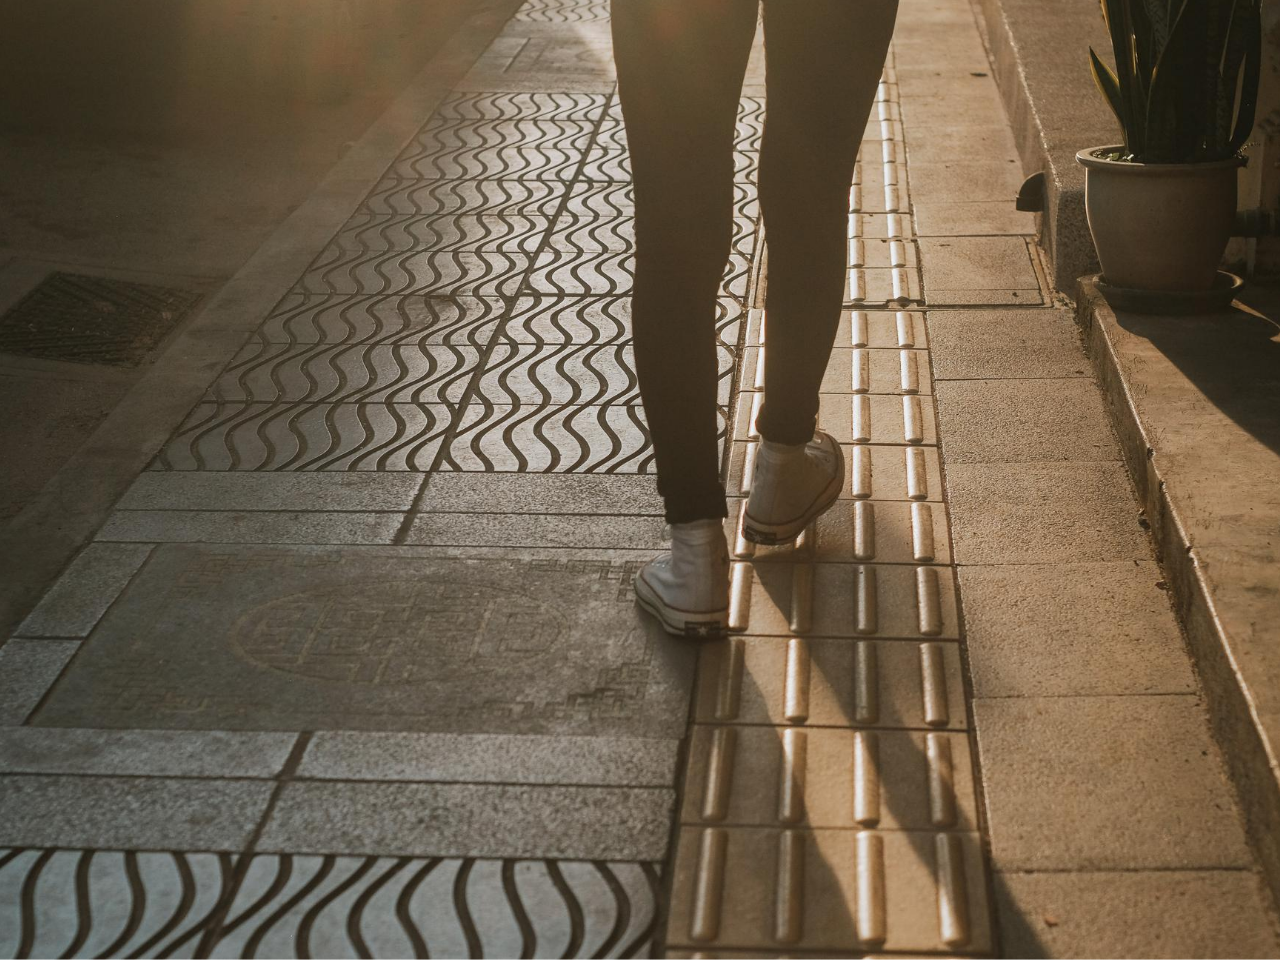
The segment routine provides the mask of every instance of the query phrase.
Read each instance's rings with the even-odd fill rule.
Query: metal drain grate
[[[96,277],[57,272],[50,275],[0,319],[0,352],[74,362],[137,366],[181,318],[200,300],[197,293]]]

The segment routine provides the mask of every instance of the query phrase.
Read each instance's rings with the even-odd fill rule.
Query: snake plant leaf
[[[1227,144],[1228,156],[1233,156],[1239,152],[1251,134],[1255,119],[1262,55],[1261,0],[1249,0],[1240,20],[1240,29],[1244,36],[1243,78],[1239,88],[1239,103],[1235,128]],[[1236,99],[1236,84],[1233,76],[1230,87],[1231,99]]]
[[[1170,17],[1169,0],[1143,0],[1144,13],[1151,29],[1152,45],[1156,51],[1162,50],[1168,41],[1170,30]]]
[[[1120,90],[1116,75],[1097,55],[1090,47],[1091,69],[1095,83],[1119,121],[1127,154],[1129,151],[1129,131],[1130,125],[1127,121],[1127,105]]]
[[[1209,0],[1182,0],[1170,32],[1169,41],[1161,52],[1153,74],[1147,107],[1148,135],[1144,159],[1148,162],[1178,163],[1199,160],[1202,129],[1199,119],[1204,117],[1208,100],[1203,82],[1201,46],[1207,25]]]

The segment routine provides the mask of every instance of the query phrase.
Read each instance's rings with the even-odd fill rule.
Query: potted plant
[[[1240,152],[1253,127],[1261,58],[1261,0],[1100,0],[1116,64],[1114,71],[1090,49],[1093,78],[1119,121],[1124,144],[1080,150],[1076,158],[1086,169],[1086,213],[1102,268],[1104,290],[1149,291],[1195,298],[1225,286],[1227,294],[1238,280],[1217,270],[1236,216],[1236,170],[1246,162]]]

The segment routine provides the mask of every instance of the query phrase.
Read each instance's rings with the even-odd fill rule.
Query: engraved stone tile
[[[871,306],[888,306],[918,304],[923,300],[918,269],[914,267],[880,268],[868,268],[852,266],[847,270],[844,297],[846,307]]]
[[[499,251],[510,253],[535,253],[550,225],[550,218],[509,212],[499,213],[427,216],[386,216],[358,213],[353,216],[318,256],[313,269],[328,270],[388,252]]]
[[[251,343],[240,350],[208,390],[204,403],[255,402],[401,403],[460,403],[476,367],[480,352],[476,347],[435,344],[404,346],[374,345],[300,345]]]
[[[429,123],[395,162],[390,171],[391,175],[407,179],[434,180],[469,180],[500,179],[573,180],[591,139],[593,126],[590,122],[531,118],[463,122],[440,120]]]
[[[634,253],[618,252],[590,255],[565,251],[545,250],[538,255],[524,292],[538,294],[608,296],[629,293],[634,279]],[[751,262],[748,257],[733,254],[729,256],[719,295],[741,299],[746,298]]]
[[[851,235],[847,242],[847,265],[851,267],[860,267],[879,270],[904,267],[914,269],[918,267],[919,258],[915,243],[911,240],[893,239],[877,239]],[[849,222],[853,223],[856,215],[851,215]]]
[[[793,564],[742,561],[751,575],[742,574],[741,620],[731,627],[755,636],[784,636],[797,633],[792,616],[797,602],[813,607],[807,635],[820,636],[939,637],[958,638],[954,577],[948,568],[928,568],[929,585],[921,593],[917,567],[901,565],[821,563],[812,564],[812,583],[802,587],[810,596],[800,596],[793,574]],[[936,610],[937,623],[929,620]]]
[[[743,636],[705,646],[699,665],[696,705],[696,722],[873,728],[963,729],[967,728],[958,644],[948,643],[850,639],[802,638],[807,657],[797,657],[792,639]],[[803,710],[795,710],[791,688],[800,683],[807,689]],[[927,654],[931,649],[938,655],[932,662]]]
[[[410,544],[561,547],[594,547],[662,550],[671,548],[663,538],[663,522],[657,517],[480,513],[432,513],[416,516],[403,541]]]
[[[289,294],[273,312],[254,337],[261,342],[295,344],[368,344],[425,345],[430,344],[469,345],[480,350],[488,343],[505,309],[502,300],[467,297],[449,299],[409,296],[340,297],[315,294]]]
[[[879,241],[902,240],[910,240],[913,236],[913,227],[911,217],[905,213],[875,213],[855,212],[848,215],[848,236],[851,240],[858,239]]]
[[[607,252],[625,252],[635,250],[634,217],[595,217],[591,218],[561,217],[548,237],[549,248],[563,252],[591,255]],[[754,248],[757,226],[754,220],[738,217],[733,220],[733,250],[749,256]]]
[[[598,137],[587,154],[580,176],[584,182],[606,182],[611,181],[630,182],[634,179],[629,151],[625,145],[618,145],[615,139],[606,134],[604,138]],[[735,150],[733,154],[734,176],[735,181],[757,184],[759,153]]]
[[[668,787],[675,781],[678,740],[664,739],[511,735],[321,732],[314,736],[303,757],[297,776],[314,779],[531,784]]]
[[[118,503],[118,510],[325,511],[408,511],[424,481],[423,474],[401,473],[324,473],[166,472],[152,471],[140,474]]]
[[[88,635],[104,612],[119,595],[150,554],[150,546],[91,544],[82,551],[22,623],[18,632],[25,637],[82,637]]]
[[[0,778],[0,846],[111,847],[133,849],[189,849],[237,851],[245,845],[264,812],[275,784],[265,780],[203,779],[165,779],[154,777],[7,775]]]
[[[990,949],[986,880],[979,837],[973,833],[923,833],[835,830],[799,831],[759,828],[709,828],[685,826],[679,834],[667,941],[680,948],[749,949],[840,951],[843,956],[875,950],[921,952],[984,952]],[[723,838],[718,862],[711,862],[703,836]]]
[[[499,339],[519,343],[542,344],[606,344],[629,340],[631,336],[631,301],[629,296],[601,297],[558,297],[539,296],[518,298],[500,332]],[[716,323],[717,336],[721,344],[733,348],[737,346],[746,312],[740,301],[723,297],[716,300]]]
[[[378,783],[295,781],[285,784],[257,844],[258,851],[421,856],[661,860],[666,854],[675,794],[668,789],[538,785]]]
[[[555,217],[570,186],[561,181],[537,180],[432,180],[387,176],[377,183],[360,208],[360,212],[378,216],[437,216],[482,215],[520,217]]]
[[[919,350],[892,350],[836,347],[832,352],[820,388],[823,393],[842,394],[900,394],[927,395],[933,393],[927,352]],[[763,389],[763,372],[759,368],[760,347],[747,347],[743,352],[743,390]]]
[[[630,182],[616,181],[593,181],[577,180],[570,189],[570,194],[563,213],[570,217],[634,217],[634,188]],[[733,188],[735,217],[753,221],[758,220],[760,215],[757,186],[753,183],[744,181],[734,181]]]
[[[870,444],[849,445],[841,444],[845,460],[846,487],[841,493],[842,498],[882,500],[920,500],[936,502],[942,499],[940,464],[936,447],[886,446]],[[749,490],[755,455],[753,442],[734,442],[730,460],[727,491],[731,496],[742,495]]]
[[[976,802],[967,734],[821,728],[696,725],[693,731],[681,818],[683,825],[766,826],[812,828],[870,828],[886,830],[977,830]]]
[[[280,772],[296,738],[295,734],[258,732],[64,729],[29,727],[0,728],[0,773],[20,773],[239,778],[271,778]]]
[[[237,402],[197,405],[157,458],[156,468],[167,470],[429,470],[453,415],[450,408],[436,404],[279,404]]]
[[[950,563],[950,548],[945,505],[925,502],[913,503],[898,501],[838,500],[835,505],[818,518],[806,532],[803,552],[791,546],[773,547],[749,545],[746,550],[734,554],[761,562],[776,560],[783,563],[801,559],[799,553],[817,562],[874,561],[880,563]],[[742,507],[746,500],[732,502],[726,528],[732,548],[741,520]]]
[[[918,311],[845,310],[841,314],[835,342],[835,347],[908,348],[926,348],[928,344],[924,314]],[[747,341],[751,346],[765,344],[766,311],[762,309],[751,309]]]
[[[404,520],[403,513],[341,512],[319,511],[293,512],[167,510],[161,511],[115,510],[95,537],[99,541],[156,543],[160,542],[372,544],[391,544]]]
[[[497,511],[508,514],[616,514],[630,517],[663,515],[663,506],[652,477],[631,475],[497,474],[455,473],[442,472],[431,476],[418,504],[418,510],[425,511],[487,513]]]
[[[42,699],[80,646],[80,641],[66,640],[12,638],[0,647],[0,724],[7,726],[22,724]]]
[[[426,954],[443,957],[566,956],[647,956],[654,931],[661,879],[658,864],[609,861],[297,856],[287,854],[253,856],[228,914],[231,919],[209,956],[241,957],[255,951],[258,956],[390,957]]]
[[[445,99],[436,110],[435,117],[441,120],[456,120],[463,121],[536,119],[593,122],[604,112],[608,97],[601,94],[553,92],[534,93],[477,93],[455,94]]]
[[[122,602],[113,607],[37,717],[39,725],[180,729],[391,730],[462,733],[516,733],[675,737],[681,736],[694,650],[673,644],[635,608],[630,582],[639,561],[594,560],[438,559],[415,554],[413,549],[161,545]]]
[[[482,401],[494,404],[636,404],[640,402],[632,347],[628,345],[552,346],[501,342],[495,346],[475,388],[474,396]],[[727,405],[730,397],[735,359],[730,351],[722,347],[717,349],[719,371],[718,404]]]
[[[225,904],[233,886],[234,856],[228,853],[26,849],[0,852],[0,956],[154,956],[180,958],[196,956],[202,935]]]
[[[406,250],[367,254],[355,259],[311,270],[302,277],[294,288],[295,293],[347,294],[418,294],[442,296],[509,297],[516,295],[530,260],[526,255],[497,252],[434,252]]]
[[[1018,237],[923,238],[918,241],[925,284],[925,297],[931,306],[974,304],[1039,304],[1044,302],[1026,238]]]

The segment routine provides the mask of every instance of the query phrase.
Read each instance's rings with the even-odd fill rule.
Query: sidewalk
[[[731,494],[733,638],[700,646],[670,640],[634,607],[629,578],[664,542],[629,343],[632,207],[604,0],[528,0],[275,307],[241,321],[245,341],[0,654],[0,955],[292,956],[1275,955],[1280,939],[1200,704],[1197,682],[1074,323],[1046,284],[1029,217],[1013,210],[1017,155],[966,0],[906,0],[851,192],[848,305],[824,388],[821,423],[844,444],[850,482],[840,502],[793,547],[752,549],[736,532],[752,472],[761,365],[770,340],[761,302],[768,263],[754,187],[763,115],[763,60],[756,51],[738,116],[737,233],[719,301],[724,464]]]

